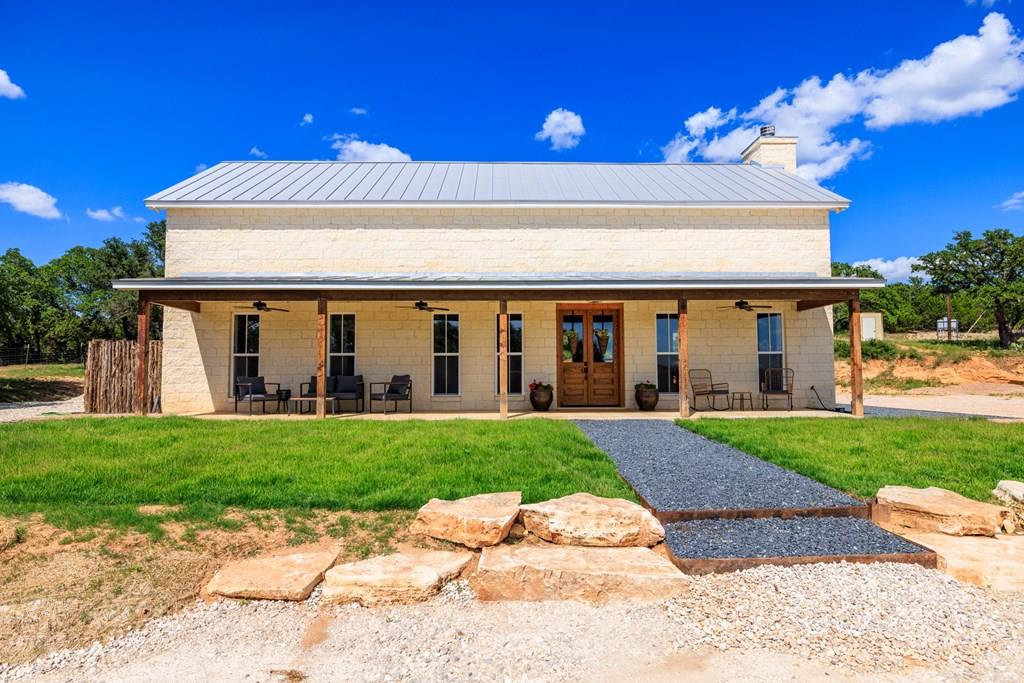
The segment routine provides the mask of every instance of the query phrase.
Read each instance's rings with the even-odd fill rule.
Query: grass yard
[[[603,496],[633,498],[631,491],[619,478],[612,462],[569,422],[537,419],[511,422],[455,420],[437,421],[221,421],[169,417],[165,418],[91,418],[0,424],[0,514],[43,513],[49,522],[68,528],[108,523],[116,527],[158,531],[161,520],[218,519],[226,508],[360,510],[415,509],[432,497],[449,499],[486,492],[521,490],[526,503],[583,491]],[[138,505],[184,505],[183,509],[162,517],[139,514]]]
[[[708,419],[680,422],[684,428],[734,447],[837,488],[862,497],[872,497],[883,485],[935,486],[952,490],[974,499],[988,501],[997,482],[1002,479],[1024,480],[1024,424],[1003,424],[980,420],[941,420],[925,418],[845,419],[781,418],[742,420]]]
[[[80,364],[48,364],[46,365],[17,365],[0,367],[0,403],[11,402],[46,401],[61,400],[74,397],[82,393],[82,383],[84,376],[84,366]]]

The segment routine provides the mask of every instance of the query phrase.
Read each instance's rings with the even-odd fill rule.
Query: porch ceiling
[[[798,301],[803,309],[835,303],[857,295],[860,289],[882,287],[885,281],[867,278],[825,277],[803,274],[705,274],[585,273],[524,274],[421,273],[417,274],[380,274],[274,275],[233,274],[116,280],[114,289],[136,289],[153,302],[237,301],[241,299],[282,300],[375,301],[405,300],[411,297],[439,300],[652,300],[683,299],[694,300],[765,299]]]

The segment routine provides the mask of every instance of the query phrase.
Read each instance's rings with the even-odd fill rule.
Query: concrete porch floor
[[[584,420],[589,419],[612,420],[672,420],[677,418],[675,411],[654,411],[650,412],[618,408],[614,409],[563,409],[544,412],[532,411],[509,411],[509,419],[517,420],[541,418],[564,420]],[[411,413],[404,412],[390,413],[375,412],[327,414],[327,419],[354,420],[438,420],[454,419],[495,420],[500,419],[497,411],[415,411]],[[842,417],[851,418],[850,414],[819,410],[753,410],[745,411],[695,412],[690,419],[723,418],[727,419],[797,417],[814,417],[827,418]],[[315,419],[315,415],[311,413],[289,415],[270,412],[265,415],[261,412],[254,413],[251,417],[245,412],[219,412],[189,415],[205,419],[280,419],[284,420]]]

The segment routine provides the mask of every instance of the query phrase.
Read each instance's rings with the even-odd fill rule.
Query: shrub
[[[912,349],[906,348],[885,340],[872,339],[862,342],[862,359],[867,360],[894,360],[906,358],[920,359],[920,355]],[[834,338],[834,354],[836,358],[849,359],[851,354],[849,340],[841,338]]]

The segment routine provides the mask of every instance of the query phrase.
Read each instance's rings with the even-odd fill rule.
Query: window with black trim
[[[523,319],[522,314],[508,314],[508,394],[523,394]],[[499,348],[500,340],[500,313],[496,321],[495,393],[499,392],[500,376]]]
[[[328,376],[354,376],[356,372],[356,322],[354,314],[331,314],[329,320],[328,369]]]
[[[459,325],[459,314],[446,313],[433,315],[433,394],[437,396],[458,395],[460,390]]]
[[[660,393],[679,393],[679,359],[678,314],[671,314],[665,313],[656,315],[656,349],[657,371],[657,386]]]
[[[235,314],[234,319],[234,326],[232,348],[232,392],[236,378],[241,377],[254,377],[259,376],[260,372],[259,354],[260,318],[259,314]]]

